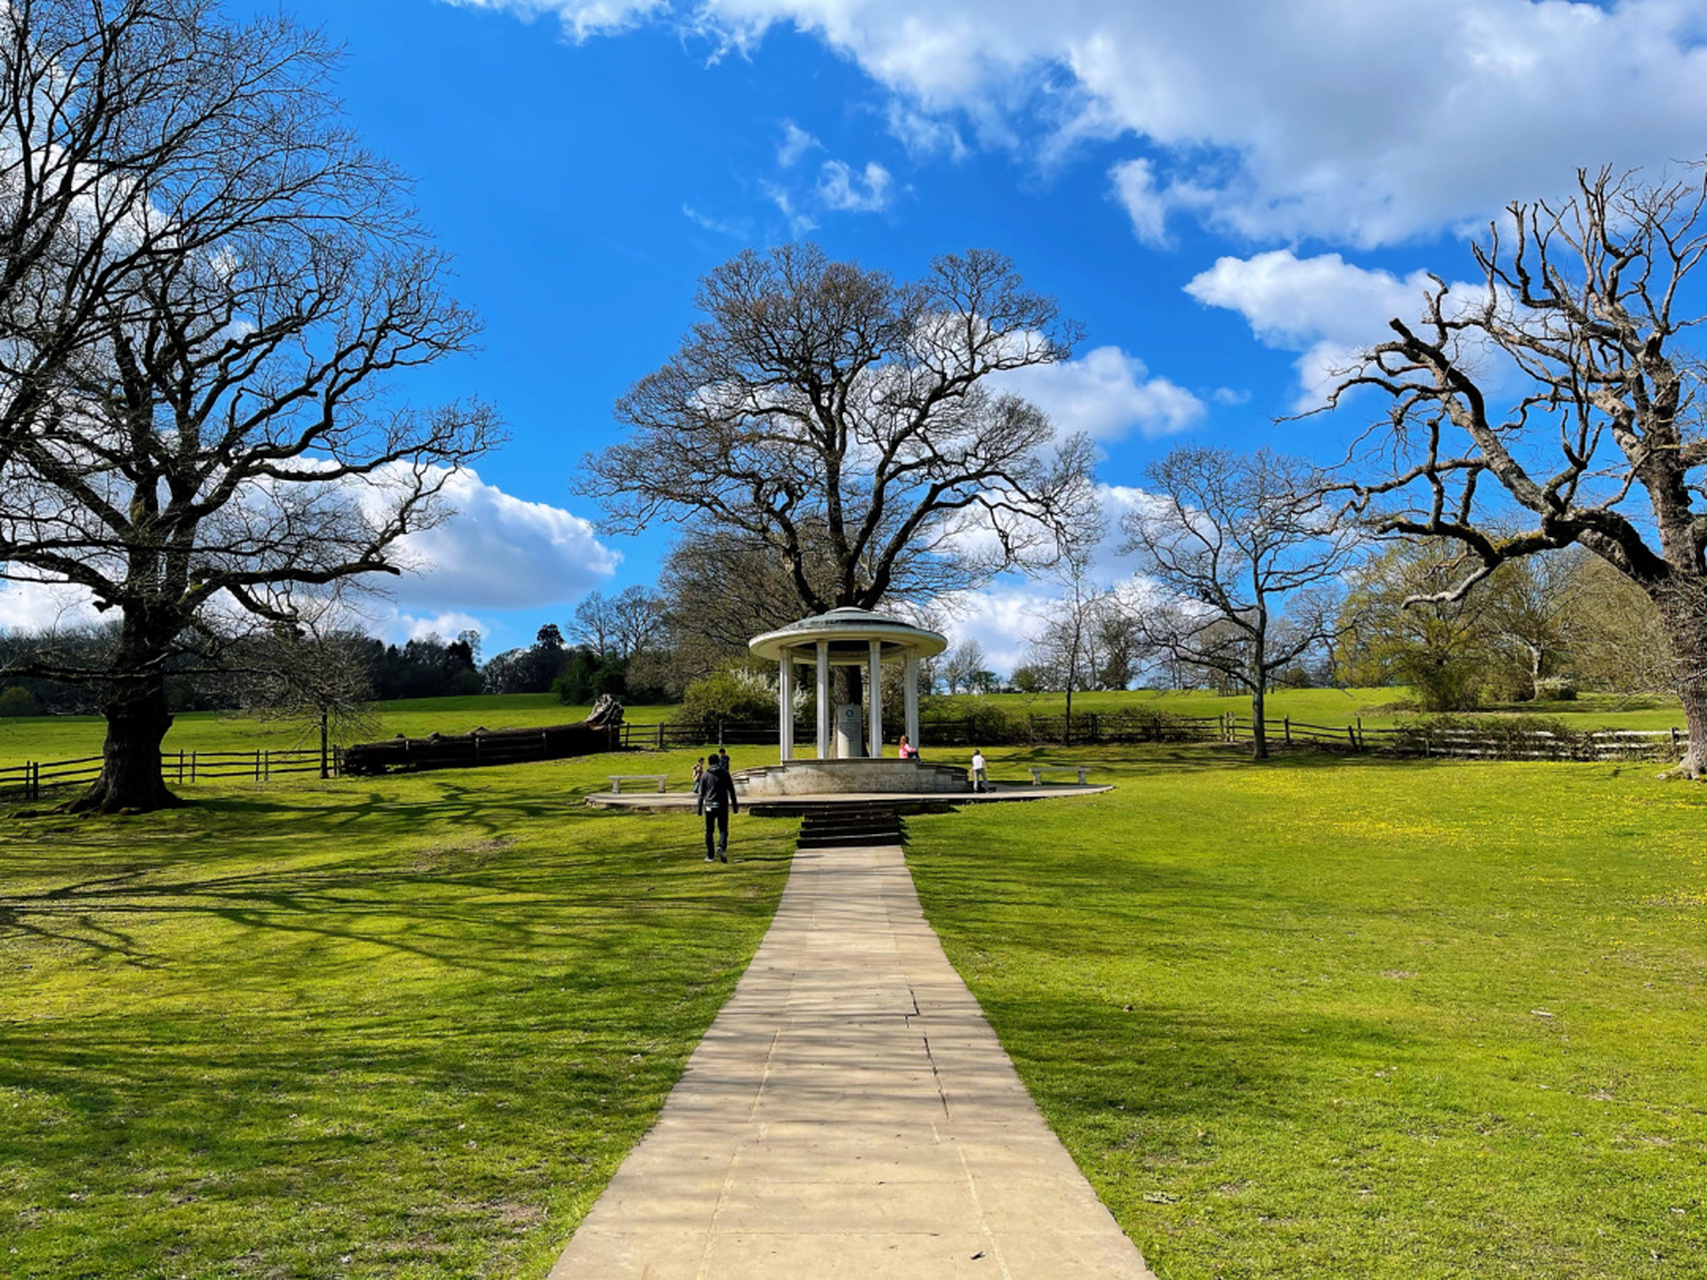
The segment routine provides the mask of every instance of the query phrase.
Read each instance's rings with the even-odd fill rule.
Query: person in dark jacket
[[[732,777],[722,757],[713,754],[709,760],[705,771],[695,788],[697,796],[696,809],[705,818],[706,861],[720,860],[727,863],[727,853],[729,818],[731,812],[740,812]]]

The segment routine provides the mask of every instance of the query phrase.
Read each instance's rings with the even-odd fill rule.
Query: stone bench
[[[1029,768],[1032,776],[1032,785],[1038,786],[1043,784],[1043,774],[1048,773],[1076,773],[1078,784],[1082,786],[1087,785],[1088,766],[1034,766]]]
[[[640,775],[607,775],[612,783],[611,792],[615,794],[622,794],[622,782],[643,781],[655,783],[657,792],[664,794],[669,774],[642,774]]]

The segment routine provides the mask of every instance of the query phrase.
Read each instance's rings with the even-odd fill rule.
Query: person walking
[[[700,782],[706,770],[706,758],[702,756],[697,759],[692,771],[692,778],[693,790],[697,796]]]
[[[726,864],[730,813],[740,811],[732,778],[722,755],[713,755],[696,787],[696,811],[705,818],[706,862],[720,860]]]
[[[975,792],[982,792],[987,791],[986,762],[979,748],[975,747],[971,759],[971,773],[972,787]]]
[[[731,770],[731,764],[729,755],[726,748],[720,747],[718,754],[722,767],[726,772]]]

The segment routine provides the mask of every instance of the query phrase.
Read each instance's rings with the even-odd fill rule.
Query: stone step
[[[862,806],[855,810],[843,808],[809,814],[804,818],[797,839],[797,848],[853,847],[898,844],[905,840],[904,826],[894,809]]]

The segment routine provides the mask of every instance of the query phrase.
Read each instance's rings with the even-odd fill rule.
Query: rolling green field
[[[462,733],[479,726],[493,729],[561,724],[583,719],[591,708],[565,706],[548,694],[490,695],[403,700],[373,704],[378,739],[401,733],[414,738],[434,733]],[[318,727],[299,722],[266,721],[224,711],[178,713],[162,747],[167,751],[228,751],[279,750],[318,747]],[[27,760],[58,760],[100,755],[105,723],[99,716],[0,718],[0,768]],[[636,724],[657,724],[675,709],[666,705],[625,707],[625,719]]]
[[[1263,766],[1203,748],[1047,751],[1097,762],[1118,790],[1089,800],[982,809],[910,820],[909,860],[928,916],[1040,1105],[1108,1205],[1164,1280],[1263,1277],[1685,1277],[1707,1272],[1707,791],[1655,779],[1656,767],[1408,762],[1295,756]],[[1025,753],[992,751],[992,776],[1017,775]]]
[[[0,1273],[12,1278],[542,1276],[627,1150],[643,1133],[767,928],[792,850],[793,822],[743,819],[728,867],[702,863],[695,818],[608,814],[579,806],[585,792],[603,786],[608,758],[358,782],[185,787],[194,807],[127,820],[0,820]]]
[[[1287,717],[1332,728],[1342,728],[1360,720],[1366,728],[1385,728],[1418,714],[1395,705],[1408,697],[1408,690],[1391,688],[1370,689],[1280,689],[1266,696],[1266,713],[1269,718]],[[1516,714],[1555,717],[1578,729],[1665,729],[1685,724],[1678,700],[1651,695],[1625,696],[1584,693],[1575,701],[1501,705],[1474,714],[1493,716]],[[1074,694],[1074,713],[1108,713],[1126,709],[1159,710],[1183,716],[1251,715],[1248,695],[1220,696],[1204,691],[1169,692],[1135,690]],[[1060,694],[997,694],[984,700],[1013,713],[1058,716],[1064,712],[1065,698]],[[973,699],[966,695],[932,699],[946,716]]]
[[[1164,1280],[1234,1277],[1707,1276],[1707,839],[1707,793],[1642,765],[1490,764],[1294,756],[1257,766],[1222,748],[991,749],[992,777],[1020,781],[1031,760],[1084,760],[1118,789],[1100,797],[911,818],[908,857],[928,915],[1052,1125]],[[742,818],[730,868],[703,866],[693,818],[600,813],[577,804],[613,771],[688,773],[689,751],[373,779],[190,785],[191,808],[129,819],[0,818],[0,1220],[5,1274],[35,1277],[323,1275],[423,1277],[539,1276],[646,1126],[763,934],[787,868],[793,823]]]

